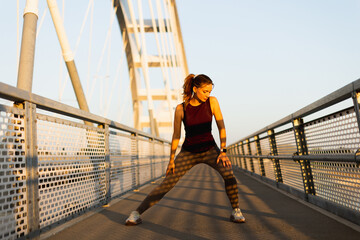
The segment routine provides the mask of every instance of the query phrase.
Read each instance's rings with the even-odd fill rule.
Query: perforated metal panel
[[[262,138],[264,139],[260,139],[260,145],[262,153],[262,155],[269,155],[271,151],[270,150],[269,139],[267,138]]]
[[[254,141],[252,142],[250,142],[250,147],[252,155],[255,155],[257,152],[256,146],[256,142]]]
[[[353,109],[350,109],[337,113],[331,115],[306,124],[305,125],[305,130],[309,154],[338,154],[355,153],[360,147],[360,137],[359,130],[355,113]]]
[[[229,152],[228,156],[230,161],[232,162],[230,163],[234,166],[237,166],[235,154],[235,146],[230,146],[232,147],[228,147],[228,152]]]
[[[273,162],[269,159],[263,159],[265,171],[265,176],[270,179],[275,180],[275,175],[274,171]],[[262,138],[264,139],[260,139],[260,145],[262,153],[262,155],[269,155],[271,152],[269,143],[269,139],[267,138]]]
[[[162,143],[156,142],[155,141],[154,148],[154,173],[156,178],[157,178],[163,175],[165,172],[164,166],[163,162],[165,161],[164,150],[164,146]]]
[[[295,162],[287,160],[280,160],[280,165],[283,181],[283,183],[302,191],[304,190],[302,176],[301,169],[299,164]],[[297,150],[294,133],[292,129],[290,129],[275,135],[278,155],[291,155],[298,151]]]
[[[321,154],[325,154],[329,155],[336,154],[354,154],[360,146],[360,136],[356,116],[353,108],[351,108],[322,118],[305,124],[306,135],[309,153],[314,155]],[[360,168],[354,163],[341,163],[320,161],[318,162],[311,162],[311,165],[316,195],[324,198],[328,200],[359,211],[360,209]]]
[[[139,172],[141,173],[139,176],[139,184],[143,184],[151,180],[153,175],[151,162],[152,164],[153,143],[148,139],[142,137],[138,137],[139,153]]]
[[[285,160],[280,160],[280,165],[283,181],[284,184],[288,185],[297,189],[304,192],[304,188],[301,171],[300,164],[293,161]]]
[[[90,208],[105,202],[106,187],[105,176],[105,139],[104,130],[68,121],[41,115],[38,115],[37,131],[38,147],[39,168],[40,224],[41,227],[47,226],[60,220],[80,213]]]
[[[254,171],[255,173],[260,175],[261,173],[260,172],[260,168],[259,159],[255,158],[253,159]]]
[[[266,177],[271,179],[274,180],[276,179],[275,176],[274,168],[272,160],[268,159],[263,159],[265,171],[265,175]]]
[[[260,167],[260,163],[258,158],[253,158],[254,171],[255,173],[260,175],[261,174]],[[256,142],[250,142],[250,146],[252,155],[255,155],[257,152],[256,146]]]
[[[240,147],[240,145],[232,145],[233,150],[233,154],[236,155],[241,154]],[[239,157],[233,157],[233,160],[235,164],[239,167],[241,166],[241,158]]]
[[[234,157],[233,160],[236,165],[236,166],[240,167],[242,164],[242,158],[240,157]],[[241,153],[240,150],[240,145],[235,145],[233,149],[233,154],[236,155],[240,154]]]
[[[332,163],[321,161],[323,162],[311,162],[311,165],[316,193],[316,195],[323,198],[350,208],[360,211],[360,168],[354,163]]]
[[[249,170],[250,165],[247,165],[247,162],[246,158],[242,157],[241,160],[241,161],[243,168]],[[246,145],[244,146],[245,145],[241,146],[240,147],[240,151],[241,155],[245,155],[247,151],[244,149],[246,149]]]
[[[247,170],[251,171],[251,169],[250,158],[244,158],[244,160],[246,163]],[[247,144],[244,144],[244,153],[245,155],[249,155],[251,153],[249,153]]]
[[[14,239],[26,235],[28,232],[27,217],[27,197],[26,193],[27,189],[26,182],[26,170],[25,147],[24,112],[21,110],[6,106],[0,104],[0,190],[0,239]]]
[[[278,154],[279,155],[291,155],[297,152],[297,147],[293,130],[292,129],[290,130],[284,131],[275,135],[276,143]]]
[[[136,187],[136,170],[137,166],[136,159],[137,158],[136,153],[132,153],[132,144],[135,140],[135,138],[128,134],[120,133],[119,131],[111,130],[109,137],[110,165],[111,168],[110,173],[110,188],[112,197],[122,194]]]
[[[165,144],[164,147],[164,152],[163,165],[162,165],[164,173],[166,172],[167,167],[169,160],[170,156],[171,148],[170,144]]]

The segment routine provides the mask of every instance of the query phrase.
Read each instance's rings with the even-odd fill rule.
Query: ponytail
[[[194,74],[190,74],[185,78],[183,88],[183,100],[185,104],[185,109],[188,104],[192,96],[193,92],[193,80],[195,76]]]
[[[193,88],[194,86],[198,88],[202,86],[204,84],[210,84],[214,85],[213,82],[207,75],[203,74],[196,75],[192,74],[190,74],[185,78],[183,86],[183,100],[185,104],[185,110],[187,106],[188,105],[193,94]]]

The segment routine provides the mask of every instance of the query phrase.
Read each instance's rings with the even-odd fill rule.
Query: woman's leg
[[[151,191],[148,195],[139,206],[136,210],[141,214],[161,200],[165,194],[171,190],[185,173],[193,167],[196,163],[196,154],[191,153],[186,151],[181,151],[175,159],[175,173],[169,173],[160,185]]]
[[[231,167],[224,167],[222,162],[216,163],[217,159],[218,156],[220,152],[218,148],[214,147],[208,151],[203,161],[210,166],[220,173],[220,174],[224,180],[226,193],[231,203],[232,209],[239,208],[238,191],[236,178],[235,178]]]

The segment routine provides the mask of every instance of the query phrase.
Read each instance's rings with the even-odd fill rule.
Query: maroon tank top
[[[212,113],[210,105],[210,98],[208,98],[207,101],[197,106],[193,106],[190,104],[188,104],[184,112],[184,116],[183,120],[185,128],[185,140],[181,148],[190,152],[204,152],[217,145],[216,144],[213,137],[211,132],[212,128]],[[183,102],[183,107],[185,105]]]

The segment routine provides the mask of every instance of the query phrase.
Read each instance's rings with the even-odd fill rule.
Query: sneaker
[[[243,216],[241,211],[240,208],[235,208],[232,212],[231,217],[230,215],[230,219],[232,222],[239,223],[244,223],[245,221],[245,217]]]
[[[130,226],[136,225],[142,223],[142,218],[141,220],[139,212],[135,211],[132,211],[130,215],[126,220],[126,221],[125,225]]]

